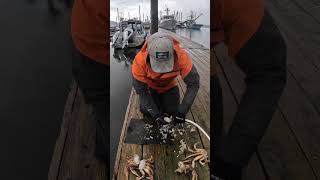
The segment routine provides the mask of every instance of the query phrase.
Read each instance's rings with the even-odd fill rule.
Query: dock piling
[[[154,34],[154,33],[158,32],[158,0],[149,0],[151,1],[150,5],[151,3],[151,13],[150,11],[151,17],[151,25],[150,34]]]

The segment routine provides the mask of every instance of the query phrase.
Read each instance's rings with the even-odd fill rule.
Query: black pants
[[[109,137],[107,136],[109,128],[109,117],[110,85],[110,70],[109,66],[98,63],[83,55],[75,49],[74,49],[72,61],[72,70],[74,78],[79,86],[84,96],[85,101],[88,105],[92,107],[93,115],[93,120],[96,124],[96,140],[95,155],[100,159],[104,161],[109,163],[109,147],[108,149],[109,141]]]
[[[177,112],[180,101],[179,88],[176,86],[163,93],[159,93],[155,90],[150,88],[150,92],[153,99],[160,112],[161,113],[165,113],[169,115],[172,115]],[[140,110],[144,115],[148,115],[148,111],[142,106],[140,104]]]
[[[231,127],[225,136],[221,136],[222,131],[221,98],[213,97],[213,105],[216,105],[214,115],[215,120],[214,124],[218,126],[214,127],[217,144],[213,146],[217,146],[214,155],[215,157],[224,161],[224,162],[234,164],[242,167],[247,165],[249,160],[256,150],[258,145],[268,126],[277,107],[278,102],[286,83],[286,45],[279,31],[270,15],[266,12],[260,27],[250,40],[245,45],[236,56],[236,61],[238,65],[246,75],[245,82],[247,86],[239,105]],[[220,92],[221,97],[221,91],[217,78],[212,84],[214,92]]]

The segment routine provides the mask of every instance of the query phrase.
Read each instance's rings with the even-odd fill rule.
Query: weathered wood
[[[78,89],[77,84],[73,80],[70,86],[70,92],[69,92],[65,107],[63,118],[62,125],[61,124],[60,134],[56,142],[55,147],[50,165],[50,166],[48,174],[48,180],[55,180],[58,178],[61,164],[61,160],[63,156],[67,134],[70,124],[72,111],[73,111],[74,104],[77,94]]]
[[[132,157],[136,154],[142,157],[142,149],[141,145],[128,144],[124,143],[121,145],[120,145],[118,149],[121,147],[121,150],[118,150],[118,152],[121,152],[119,162],[115,162],[119,164],[119,166],[118,168],[116,167],[118,170],[117,174],[117,178],[116,176],[115,179],[125,179],[124,174],[125,176],[125,172],[126,160],[131,157]],[[129,124],[130,119],[134,117],[135,118],[141,118],[142,116],[140,112],[139,111],[139,99],[134,90],[131,99],[130,106],[128,106],[128,112],[129,110],[128,117],[127,115],[125,122],[127,122],[123,124],[123,126],[125,129],[126,132],[126,130]],[[134,179],[134,177],[131,173],[129,179]],[[124,133],[124,138],[125,136],[125,132]],[[123,143],[123,140],[119,140],[122,141]]]
[[[124,141],[125,136],[125,132],[126,132],[129,119],[128,117],[130,112],[130,108],[127,108],[126,114],[125,116],[125,120],[123,124],[123,127],[121,132],[120,139],[118,147],[118,149],[115,161],[113,176],[113,179],[116,179],[117,175],[118,175],[120,158],[121,158],[121,153]],[[129,99],[128,107],[132,107],[131,106],[133,94],[135,92],[131,91],[131,93]]]
[[[150,33],[153,34],[157,32],[158,32],[158,0],[153,0],[152,2],[151,0],[150,6],[151,22]]]
[[[62,128],[56,144],[56,148],[50,168],[48,179],[56,180],[75,179],[84,180],[88,179],[103,180],[106,178],[106,165],[94,158],[95,138],[95,123],[92,116],[92,113],[88,105],[85,103],[81,92],[75,84],[70,91],[68,101],[66,105],[64,120],[63,125],[68,124],[66,128]],[[71,107],[69,101],[75,101]],[[76,96],[74,96],[74,92],[76,92]]]
[[[315,38],[320,29],[319,16],[316,16],[319,12],[312,2],[285,1],[281,2],[277,0],[271,0],[266,4],[269,11],[274,18],[282,34],[286,41],[288,56],[288,74],[289,72],[287,87],[283,96],[280,102],[280,107],[290,126],[291,130],[295,133],[297,141],[298,141],[310,164],[316,177],[320,179],[320,164],[318,159],[320,146],[318,139],[320,135],[319,131],[320,107],[320,85],[319,81],[320,74],[319,67],[320,69],[319,52],[319,39]],[[283,9],[287,9],[284,11],[280,11]]]

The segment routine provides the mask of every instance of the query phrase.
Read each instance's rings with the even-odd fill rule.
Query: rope
[[[196,127],[206,136],[209,141],[210,141],[210,137],[201,126],[200,126],[194,122],[188,119],[185,119],[185,121],[195,126]]]

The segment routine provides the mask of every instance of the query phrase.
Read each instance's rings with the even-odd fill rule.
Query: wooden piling
[[[150,33],[153,34],[157,32],[158,32],[158,0],[151,0],[151,13],[150,11],[151,17],[151,22]]]

